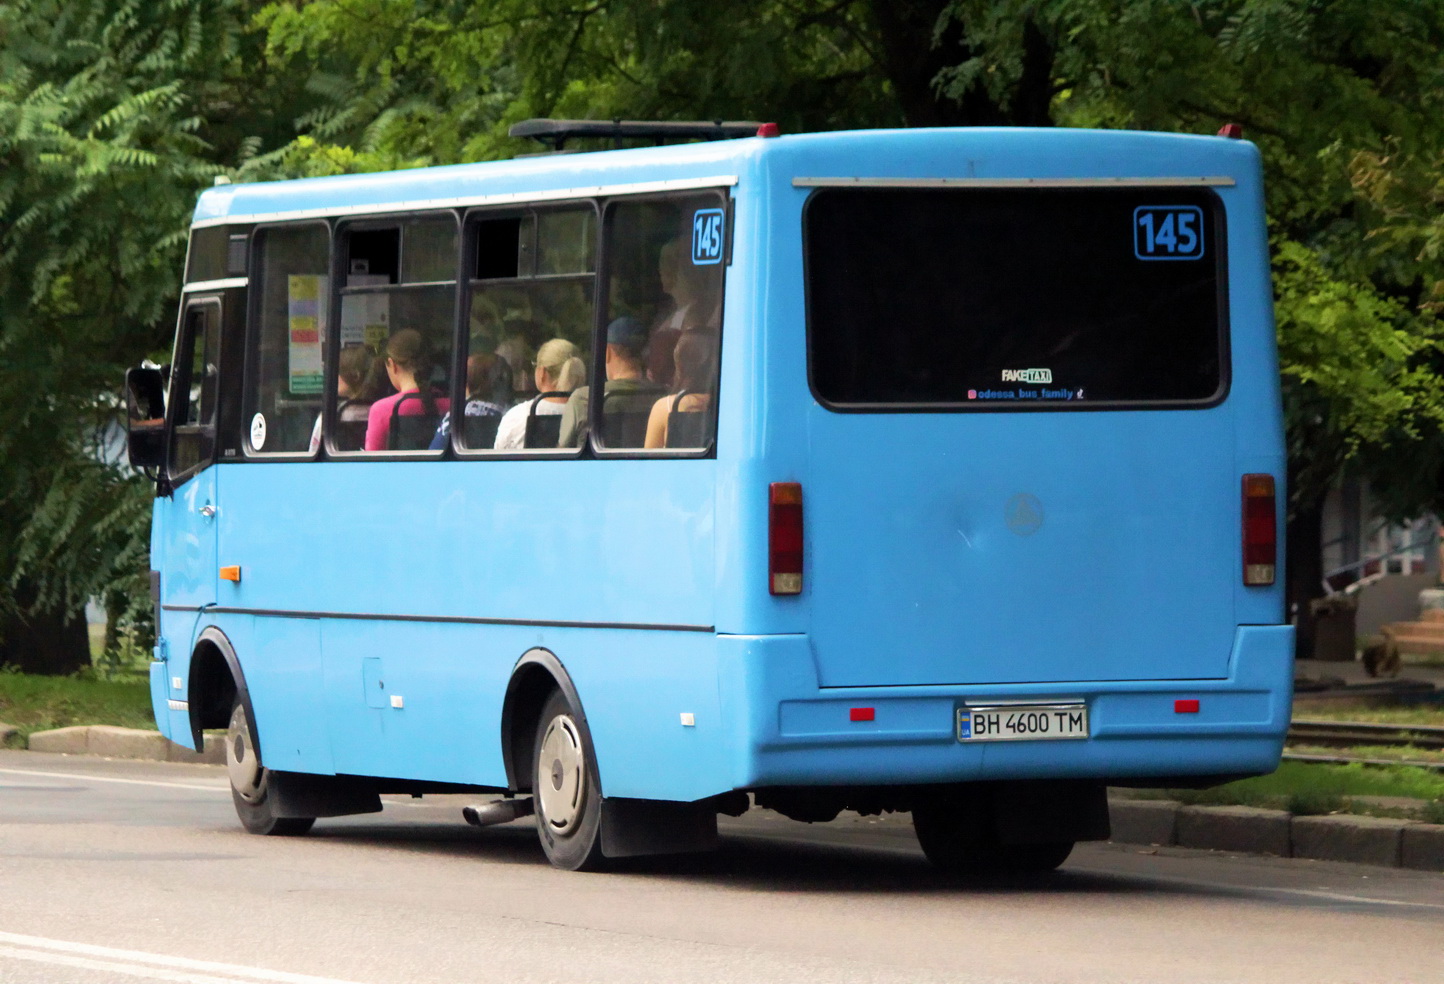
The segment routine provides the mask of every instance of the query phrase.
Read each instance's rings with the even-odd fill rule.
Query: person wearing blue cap
[[[604,364],[606,376],[603,411],[610,423],[614,419],[619,425],[614,436],[609,423],[609,446],[642,447],[647,417],[656,398],[666,391],[664,387],[647,379],[645,357],[648,333],[642,323],[632,316],[625,315],[612,320],[607,327],[607,341]],[[579,447],[585,442],[589,407],[589,386],[573,390],[563,411],[558,447]],[[639,428],[624,426],[634,417],[638,419]]]

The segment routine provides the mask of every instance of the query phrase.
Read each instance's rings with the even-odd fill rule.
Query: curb
[[[1113,842],[1204,849],[1345,862],[1428,871],[1444,871],[1444,826],[1408,820],[1346,815],[1294,816],[1284,811],[1232,806],[1187,806],[1171,800],[1110,799]]]
[[[29,736],[28,750],[64,754],[86,754],[114,758],[187,763],[224,764],[224,744],[220,735],[204,735],[204,751],[197,752],[172,742],[156,731],[99,725],[69,727],[33,733]]]

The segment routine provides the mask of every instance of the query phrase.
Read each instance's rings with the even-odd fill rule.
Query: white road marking
[[[0,774],[9,774],[71,780],[87,781],[169,788],[190,789],[211,792],[229,792],[229,786],[222,784],[206,784],[147,780],[102,776],[90,774],[75,774],[23,769],[0,768]]]
[[[280,984],[357,984],[351,981],[207,961],[0,932],[0,944],[13,944],[9,946],[0,945],[0,958],[20,959],[187,984],[236,984],[240,982],[276,982]]]
[[[206,785],[195,783],[132,779],[84,774],[61,773],[35,770],[0,768],[0,774],[7,774],[69,780],[103,782],[165,788],[198,790],[209,792],[230,792],[228,783],[221,783]],[[415,803],[406,801],[384,800],[387,805],[420,808],[429,808],[435,804]]]
[[[1444,910],[1444,904],[1361,896],[1318,889],[1306,889],[1275,886],[1239,884],[1141,873],[1126,873],[1089,865],[1075,865],[1061,870],[1150,883],[1162,886],[1215,891],[1231,891],[1254,896],[1298,896],[1351,904]]]
[[[181,984],[237,984],[245,978],[200,975],[151,967],[56,954],[40,951],[18,949],[0,946],[0,960],[15,959],[137,977],[153,981],[169,981]]]

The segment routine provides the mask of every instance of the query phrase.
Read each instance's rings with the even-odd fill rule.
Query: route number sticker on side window
[[[724,212],[721,208],[698,209],[694,214],[692,224],[692,261],[694,265],[710,265],[722,263],[723,255],[724,231]]]
[[[1204,257],[1204,219],[1202,209],[1196,206],[1171,205],[1167,206],[1142,206],[1135,209],[1133,215],[1134,248],[1136,257],[1141,260],[1198,260]]]

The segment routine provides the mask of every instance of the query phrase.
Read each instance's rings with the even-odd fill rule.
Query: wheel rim
[[[539,752],[536,783],[542,816],[548,828],[557,836],[566,836],[574,832],[581,816],[586,788],[586,764],[579,732],[571,718],[565,714],[554,717],[545,731]]]
[[[225,742],[227,771],[232,787],[241,798],[249,802],[254,802],[260,798],[264,773],[255,754],[253,740],[243,707],[238,704],[233,711],[229,724]]]

